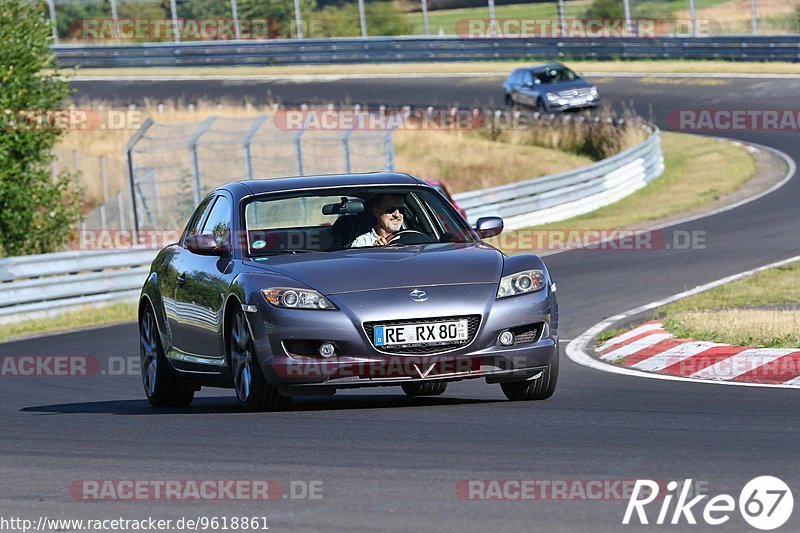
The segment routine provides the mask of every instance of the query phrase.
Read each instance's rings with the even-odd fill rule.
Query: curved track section
[[[76,518],[264,515],[271,528],[285,530],[343,530],[566,531],[619,532],[627,500],[569,500],[479,501],[464,498],[463,480],[683,480],[689,478],[707,483],[708,492],[737,494],[748,480],[759,475],[778,475],[791,486],[800,488],[800,463],[796,461],[798,395],[792,390],[709,386],[697,383],[637,379],[582,367],[564,357],[558,391],[551,400],[540,403],[507,402],[498,388],[470,382],[454,384],[442,398],[406,399],[399,390],[351,391],[329,398],[301,398],[291,412],[256,415],[240,413],[230,391],[203,392],[191,409],[153,412],[144,400],[138,375],[102,375],[80,378],[3,378],[0,390],[0,450],[4,459],[0,496],[6,514]],[[578,250],[552,255],[547,261],[558,279],[564,339],[571,339],[607,317],[723,277],[797,255],[800,221],[796,218],[800,183],[796,178],[777,191],[736,209],[676,226],[664,231],[705,231],[707,247],[701,250],[605,251]],[[490,105],[499,101],[499,79],[438,78],[309,82],[77,82],[80,97],[113,94],[124,102],[179,97],[189,102],[203,97],[258,100],[270,97],[287,102],[328,101],[422,105]],[[605,78],[599,81],[607,99],[631,104],[667,129],[666,116],[677,108],[746,109],[757,99],[770,109],[793,108],[800,79],[724,79],[712,84],[690,79]],[[90,503],[76,500],[68,489],[75,479],[237,479],[322,480],[322,499],[309,500],[186,502],[175,501]],[[2,355],[85,355],[95,357],[104,368],[120,358],[138,357],[136,327],[131,324],[0,345]],[[800,160],[797,132],[728,132],[724,135],[772,146]],[[720,530],[747,530],[747,523],[736,513]],[[699,529],[684,522],[670,531]],[[791,531],[800,527],[797,516],[786,525]]]

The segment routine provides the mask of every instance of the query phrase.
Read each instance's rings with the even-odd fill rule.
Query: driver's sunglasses
[[[382,214],[391,214],[395,212],[399,210],[400,214],[405,214],[405,206],[401,205],[399,206],[388,206],[382,210]]]

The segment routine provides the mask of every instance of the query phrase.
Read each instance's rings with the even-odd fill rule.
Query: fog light
[[[325,342],[320,345],[318,349],[319,354],[324,357],[332,357],[335,353],[335,348],[333,344],[328,342]]]
[[[507,330],[501,333],[499,337],[499,341],[501,345],[505,346],[509,346],[513,344],[514,340],[514,335],[511,331]]]

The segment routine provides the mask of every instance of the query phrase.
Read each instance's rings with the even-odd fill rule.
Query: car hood
[[[431,244],[425,245],[354,249],[333,252],[270,256],[245,260],[248,265],[293,279],[327,295],[349,292],[406,287],[416,287],[446,284],[498,283],[503,265],[503,255],[493,247],[483,244]]]
[[[592,84],[581,78],[576,80],[553,83],[541,86],[546,90],[550,92],[560,92],[570,90],[583,89],[587,88],[592,87]]]

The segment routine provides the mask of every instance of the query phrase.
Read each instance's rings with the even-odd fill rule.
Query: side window
[[[521,83],[523,86],[527,86],[528,84],[533,83],[533,77],[531,71],[524,71],[523,73]]]
[[[222,245],[230,243],[231,224],[231,212],[229,200],[224,196],[218,196],[202,229],[200,234],[214,236],[218,244]]]
[[[199,226],[208,210],[211,206],[211,200],[213,200],[213,196],[209,196],[201,202],[195,211],[191,219],[184,232],[184,238],[188,236],[199,234]]]

